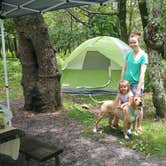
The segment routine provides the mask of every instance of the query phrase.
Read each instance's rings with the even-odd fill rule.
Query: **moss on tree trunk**
[[[25,100],[25,108],[28,110],[32,110],[38,112],[42,112],[53,111],[57,110],[60,105],[61,107],[61,96],[60,79],[60,75],[55,59],[55,51],[50,41],[47,28],[44,22],[42,15],[38,14],[35,15],[22,17],[14,19],[16,29],[18,36],[19,45],[18,52],[18,57],[20,60],[22,67],[22,83]]]

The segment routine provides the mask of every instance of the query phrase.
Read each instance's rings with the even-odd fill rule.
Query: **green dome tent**
[[[61,81],[62,85],[62,89],[90,89],[113,90],[117,90],[119,79],[120,81],[120,75],[124,62],[124,58],[126,54],[130,49],[130,47],[125,43],[117,38],[106,36],[99,36],[101,37],[96,37],[88,40],[84,42],[75,49],[67,59],[64,67],[63,70]]]

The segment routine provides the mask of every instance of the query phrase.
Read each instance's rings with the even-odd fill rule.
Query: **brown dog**
[[[138,126],[139,116],[139,111],[138,107],[141,107],[143,105],[142,98],[140,97],[133,97],[133,98],[130,103],[123,107],[125,108],[121,109],[117,109],[117,103],[114,101],[109,100],[104,102],[101,106],[99,115],[96,122],[94,127],[93,130],[95,132],[97,132],[97,127],[99,123],[104,117],[109,116],[109,125],[112,125],[112,121],[115,115],[116,116],[123,120],[123,132],[125,139],[129,139],[128,134],[127,136],[127,131],[131,126],[131,124],[133,124],[133,128],[135,132],[135,134],[138,133],[137,126]]]
[[[97,132],[97,128],[99,123],[103,118],[108,117],[109,117],[109,124],[111,127],[112,123],[112,118],[116,113],[117,110],[116,109],[118,105],[118,103],[112,100],[108,100],[106,101],[102,101],[103,104],[101,105],[100,110],[98,114],[98,116],[95,124],[93,130],[95,132]]]

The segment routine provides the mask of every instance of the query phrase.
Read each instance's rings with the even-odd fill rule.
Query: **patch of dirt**
[[[81,136],[82,126],[74,120],[66,116],[63,111],[59,111],[54,113],[43,113],[35,114],[31,112],[27,112],[22,110],[23,104],[23,100],[16,100],[11,103],[14,116],[12,122],[15,127],[23,129],[27,133],[34,135],[43,141],[58,145],[58,146],[63,147],[64,151],[60,156],[61,165],[64,166],[166,166],[166,158],[162,158],[153,157],[147,158],[141,153],[135,150],[130,149],[118,143],[117,136],[115,136],[110,133],[105,136],[106,137],[101,137],[99,133],[97,133],[90,137],[85,137]],[[26,166],[27,164],[23,155],[19,156],[18,160],[14,161],[9,157],[2,155],[0,155],[0,166]],[[55,164],[52,158],[51,160],[41,163],[40,166],[51,166]],[[37,161],[31,160],[29,165],[34,166],[38,165]],[[72,101],[81,103],[81,101],[76,98]]]

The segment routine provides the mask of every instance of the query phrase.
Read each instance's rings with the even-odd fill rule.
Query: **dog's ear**
[[[137,97],[134,97],[133,102],[136,103],[138,99]]]

